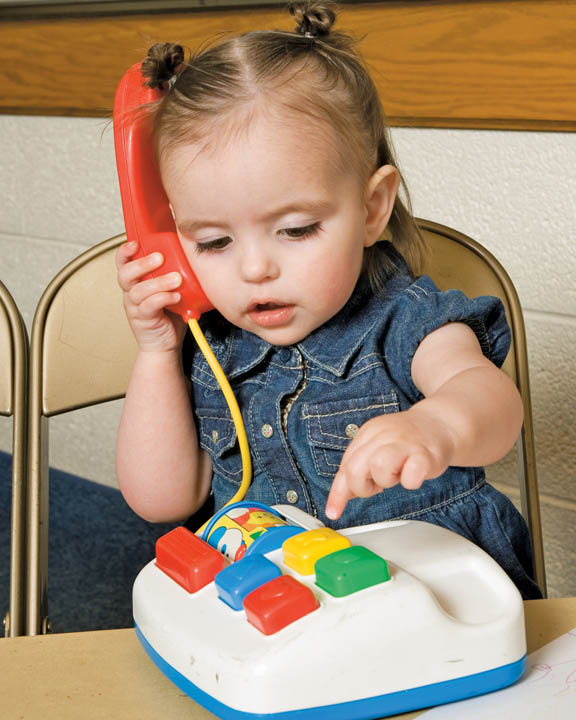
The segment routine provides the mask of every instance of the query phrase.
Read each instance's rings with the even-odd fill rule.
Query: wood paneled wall
[[[371,69],[391,124],[399,126],[576,130],[576,0],[434,0],[426,2],[411,1],[342,6],[338,25],[361,39],[360,48]],[[246,9],[242,10],[56,19],[4,21],[0,29],[0,113],[91,116],[110,115],[115,87],[124,70],[145,55],[147,48],[156,41],[178,41],[192,48],[231,32],[274,27],[291,28],[294,23],[284,9]]]

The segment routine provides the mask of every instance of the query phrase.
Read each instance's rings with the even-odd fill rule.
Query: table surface
[[[47,720],[53,718],[60,720],[155,720],[210,720],[215,716],[199,706],[171,683],[148,658],[131,629],[0,639],[0,717],[9,720]],[[529,653],[576,627],[576,597],[529,601],[525,602],[528,649]],[[396,716],[406,720],[418,717],[421,711]]]

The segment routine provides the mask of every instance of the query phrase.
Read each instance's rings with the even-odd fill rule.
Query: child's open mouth
[[[283,325],[291,320],[294,312],[294,306],[274,301],[268,301],[260,303],[254,303],[248,307],[248,315],[254,323],[262,327],[271,327]]]

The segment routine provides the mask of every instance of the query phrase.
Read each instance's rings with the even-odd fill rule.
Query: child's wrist
[[[456,455],[459,444],[459,435],[440,408],[436,407],[434,402],[429,399],[424,399],[413,406],[407,411],[412,417],[413,420],[423,427],[427,428],[427,434],[433,438],[429,448],[437,457],[441,457],[447,466],[452,465],[454,456]]]
[[[182,357],[180,348],[166,350],[152,349],[148,348],[146,349],[140,348],[138,354],[138,360],[139,364],[144,364],[152,368],[156,367],[162,369],[174,368],[182,371]]]

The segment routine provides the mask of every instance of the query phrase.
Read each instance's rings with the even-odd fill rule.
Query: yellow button
[[[285,564],[302,575],[310,575],[314,573],[314,565],[316,561],[324,556],[351,546],[351,542],[344,536],[330,528],[324,527],[297,534],[287,539],[283,544],[283,556]]]

